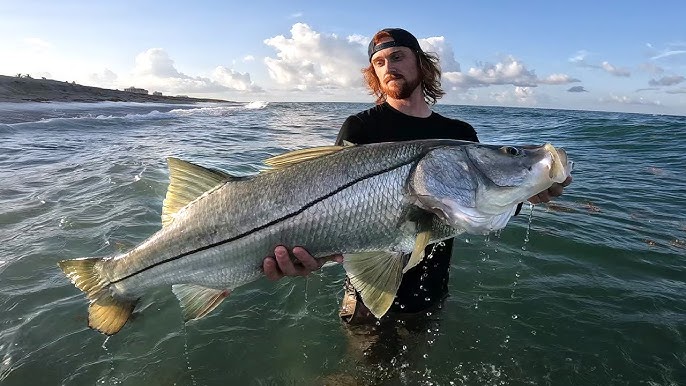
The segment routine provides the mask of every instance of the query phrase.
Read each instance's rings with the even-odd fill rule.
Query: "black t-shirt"
[[[427,118],[413,117],[405,114],[384,103],[347,118],[339,132],[336,144],[341,145],[345,141],[360,144],[428,139],[453,139],[479,142],[476,132],[470,124],[459,120],[447,118],[434,112]],[[426,258],[404,275],[390,311],[412,313],[422,311],[434,305],[446,296],[453,239],[445,240],[444,245],[436,246],[431,259]],[[425,256],[429,256],[434,248],[433,244],[426,247]]]

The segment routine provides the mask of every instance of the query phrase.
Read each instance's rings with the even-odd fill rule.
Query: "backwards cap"
[[[403,29],[397,28],[386,28],[376,33],[385,32],[394,40],[374,45],[374,37],[368,47],[368,56],[371,63],[372,56],[377,52],[386,48],[393,47],[407,47],[417,52],[422,52],[421,48],[416,38],[409,32]]]

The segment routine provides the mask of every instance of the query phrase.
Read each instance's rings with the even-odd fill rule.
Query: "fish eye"
[[[513,156],[517,156],[521,154],[522,152],[519,148],[510,146],[504,146],[499,150],[505,154],[507,154]]]

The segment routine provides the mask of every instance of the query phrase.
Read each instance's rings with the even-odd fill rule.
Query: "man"
[[[347,118],[338,135],[337,144],[348,142],[356,144],[424,139],[455,139],[479,142],[474,128],[466,122],[444,117],[432,111],[430,107],[444,94],[440,86],[440,71],[437,57],[422,51],[417,40],[411,33],[399,28],[388,28],[375,34],[368,48],[370,64],[363,72],[366,83],[378,100],[375,107]],[[451,239],[439,244],[426,246],[425,256],[431,256],[407,272],[403,277],[390,313],[416,313],[433,307],[447,296],[447,285],[453,240]],[[267,257],[263,264],[265,275],[273,281],[285,276],[304,276],[319,268],[328,260],[342,262],[343,256],[315,259],[302,247],[296,247],[291,250],[297,261],[292,261],[286,248],[280,245],[274,252],[274,257]],[[347,323],[365,323],[373,318],[347,280],[346,289],[340,314]],[[551,198],[562,194],[563,187],[571,183],[571,178],[561,184],[557,184],[528,200],[533,203],[548,202]]]

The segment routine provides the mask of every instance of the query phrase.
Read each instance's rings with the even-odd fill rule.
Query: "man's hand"
[[[268,256],[263,261],[263,270],[268,279],[273,281],[278,280],[285,276],[306,276],[322,267],[328,261],[335,261],[339,263],[343,263],[343,255],[337,255],[316,259],[311,255],[303,247],[297,247],[293,248],[293,254],[297,260],[295,262],[291,260],[287,249],[283,246],[277,246],[274,251],[274,256]]]
[[[528,199],[532,204],[547,203],[553,198],[562,195],[564,188],[570,184],[573,180],[571,176],[561,183],[555,183],[549,188]]]

